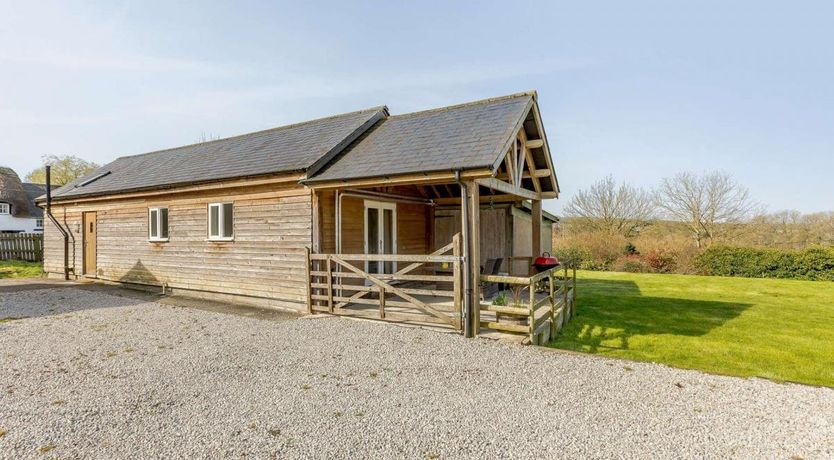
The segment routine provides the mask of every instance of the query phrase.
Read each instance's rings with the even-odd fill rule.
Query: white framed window
[[[0,203],[0,215],[5,215],[10,214],[10,205],[7,203]]]
[[[149,241],[163,242],[169,240],[168,221],[168,209],[164,207],[156,207],[152,208],[149,208],[148,226],[149,232]]]
[[[42,219],[36,219],[35,227],[39,229],[42,229],[44,226],[44,220]]]
[[[208,239],[212,241],[231,241],[234,237],[234,216],[233,203],[210,203],[208,206]]]

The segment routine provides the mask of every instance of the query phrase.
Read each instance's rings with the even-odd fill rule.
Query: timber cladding
[[[294,183],[282,183],[182,193],[172,192],[164,195],[63,204],[53,203],[53,214],[70,232],[69,264],[76,275],[81,275],[83,263],[82,213],[95,211],[97,222],[97,256],[95,276],[105,280],[159,286],[164,285],[177,289],[250,296],[269,299],[269,304],[279,307],[302,309],[306,298],[304,254],[312,239],[312,203],[310,190]],[[208,204],[215,202],[234,202],[234,240],[229,242],[208,242],[207,227]],[[44,268],[49,273],[62,273],[63,255],[62,236],[50,223],[45,230]],[[148,227],[148,211],[149,207],[168,207],[169,242],[149,242]]]

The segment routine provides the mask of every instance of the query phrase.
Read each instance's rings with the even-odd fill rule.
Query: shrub
[[[616,271],[639,273],[645,273],[650,271],[649,267],[641,257],[637,255],[627,255],[617,259],[613,265],[613,270]]]
[[[630,242],[625,245],[624,252],[625,255],[638,255],[641,253],[637,250],[636,246],[632,243]]]
[[[562,264],[570,268],[583,268],[584,264],[590,257],[589,251],[577,245],[571,245],[555,249],[554,254]]]
[[[827,248],[813,247],[798,251],[788,250],[745,248],[722,246],[712,246],[696,257],[696,265],[701,273],[709,275],[767,278],[800,279],[809,280],[825,280],[834,281],[834,248]]]
[[[656,249],[648,252],[644,257],[644,261],[653,272],[662,273],[671,273],[676,271],[677,267],[677,253],[662,249]]]

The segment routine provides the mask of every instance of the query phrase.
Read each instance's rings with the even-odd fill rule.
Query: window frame
[[[168,242],[170,238],[170,226],[166,229],[167,237],[161,237],[162,223],[160,210],[165,210],[169,218],[167,223],[169,223],[170,217],[169,207],[163,206],[148,207],[148,241],[156,243],[163,242]],[[157,236],[153,237],[151,232],[152,228],[152,223],[151,216],[153,212],[157,212],[156,232]]]
[[[44,227],[44,219],[42,218],[37,218],[39,219],[35,219],[35,228],[38,229],[43,229]]]
[[[235,224],[235,209],[234,202],[215,202],[207,204],[207,241],[216,242],[227,242],[234,241],[235,235],[234,222]],[[226,222],[223,211],[225,205],[231,205],[231,235],[226,236],[222,234]],[[211,212],[213,207],[218,208],[218,219],[217,223],[218,235],[211,235]]]
[[[0,210],[0,215],[10,215],[11,213],[11,204],[9,203],[4,202],[0,202],[0,208],[4,209],[5,210]]]

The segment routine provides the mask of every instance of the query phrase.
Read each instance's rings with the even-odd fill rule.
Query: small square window
[[[149,208],[149,223],[148,227],[149,231],[149,241],[168,241],[169,236],[168,227],[168,208],[158,207],[160,208]]]
[[[234,225],[233,217],[234,215],[232,203],[212,203],[208,205],[208,236],[209,240],[222,241],[229,241],[233,239],[234,233],[233,229]]]
[[[7,203],[0,203],[0,213],[1,215],[5,215],[10,214],[10,205]]]
[[[42,219],[36,219],[36,222],[35,227],[39,229],[42,229],[44,225],[44,220]]]

